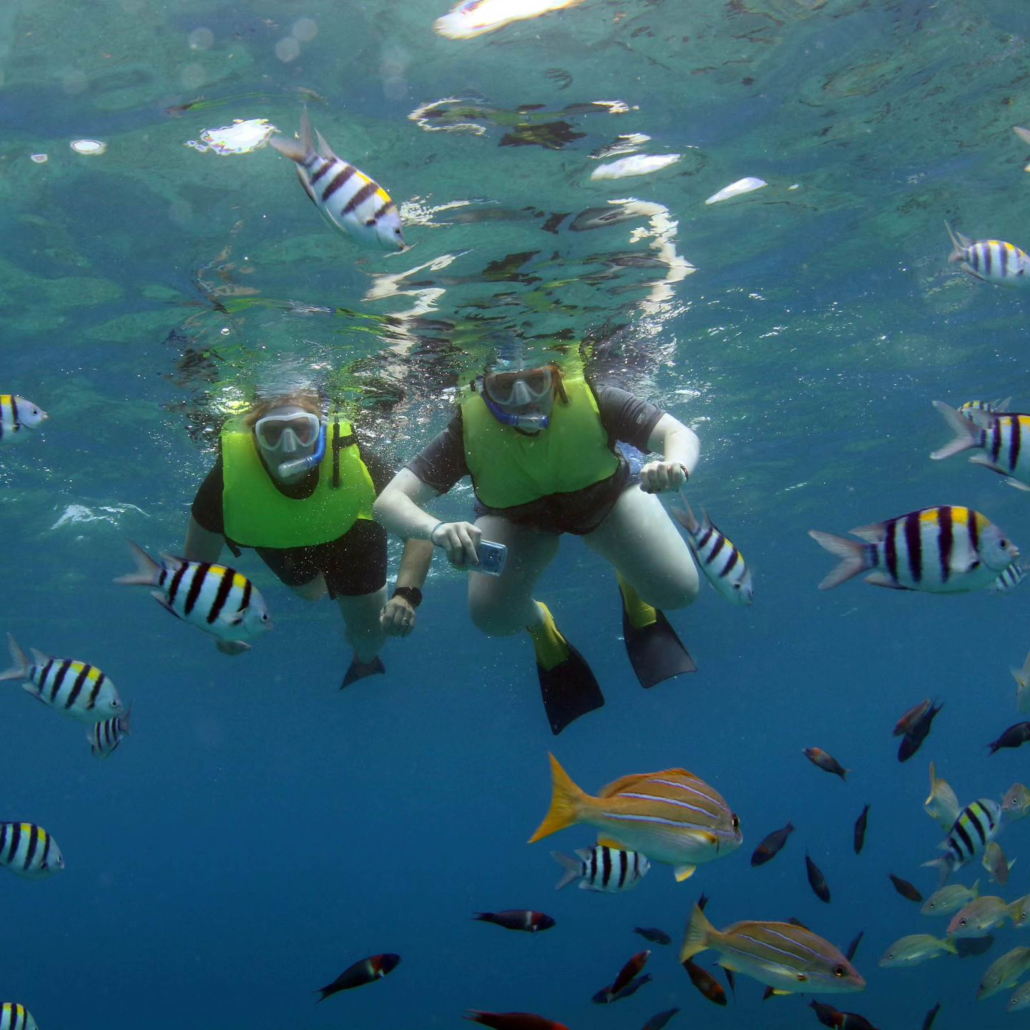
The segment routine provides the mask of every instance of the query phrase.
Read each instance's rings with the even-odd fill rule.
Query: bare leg
[[[506,636],[515,634],[541,622],[542,614],[532,598],[533,589],[539,576],[558,552],[559,540],[558,535],[515,524],[499,516],[485,515],[477,519],[476,525],[483,531],[483,538],[506,545],[509,551],[506,568],[500,577],[477,574],[469,574],[469,606],[472,622],[488,636]]]
[[[379,616],[387,596],[386,585],[372,593],[354,596],[338,596],[336,600],[344,620],[346,641],[353,647],[358,659],[363,663],[370,663],[385,643],[386,637],[381,628]]]
[[[320,600],[327,592],[326,584],[323,576],[319,574],[311,580],[303,584],[291,588],[295,594],[305,600],[312,602]]]
[[[589,547],[608,560],[622,577],[650,604],[659,609],[672,610],[689,606],[696,598],[699,591],[698,573],[688,546],[665,511],[657,496],[644,493],[634,484],[625,490],[600,526],[584,538]]]

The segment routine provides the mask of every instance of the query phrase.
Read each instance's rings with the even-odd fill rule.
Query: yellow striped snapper
[[[134,542],[128,541],[137,566],[137,571],[117,578],[114,582],[125,585],[147,585],[159,587],[150,593],[166,611],[222,640],[244,645],[245,641],[270,629],[272,625],[262,596],[248,578],[231,568],[205,562],[197,562],[162,554],[160,564],[156,562]]]
[[[967,450],[982,451],[970,457],[969,462],[982,465],[1008,478],[1010,483],[1023,489],[1030,489],[1030,414],[1005,412],[1000,414],[980,411],[970,412],[968,418],[940,400],[932,403],[939,410],[956,436],[950,443],[931,453],[932,460],[940,460]]]
[[[0,1030],[38,1030],[38,1025],[25,1006],[18,1003],[5,1002],[0,1005]]]
[[[740,552],[711,521],[706,511],[702,508],[702,521],[698,522],[689,504],[681,493],[685,510],[673,508],[671,512],[687,533],[690,547],[707,578],[721,595],[732,603],[742,605],[752,604],[753,590],[751,575]]]
[[[850,962],[836,947],[805,928],[792,923],[756,921],[740,921],[719,932],[708,920],[699,905],[694,905],[679,958],[682,964],[709,948],[719,953],[718,963],[722,968],[749,976],[773,989],[774,993],[842,993],[864,990],[865,981]]]
[[[977,1000],[983,1000],[1003,990],[1016,986],[1021,978],[1030,968],[1030,947],[1022,946],[1013,949],[1001,956],[990,965],[983,975],[978,987]]]
[[[1017,782],[1012,785],[1003,797],[1002,806],[1003,817],[1009,822],[1023,818],[1030,807],[1030,792],[1025,785]]]
[[[1019,557],[1019,549],[983,515],[966,507],[943,505],[919,510],[875,524],[856,528],[849,532],[868,542],[860,543],[813,530],[809,533],[819,544],[842,560],[818,586],[824,591],[856,576],[875,569],[864,580],[872,585],[937,593],[966,592],[990,585],[1000,573]]]
[[[958,884],[943,886],[928,898],[921,908],[921,913],[930,916],[939,916],[951,913],[959,910],[978,897],[978,886],[978,879],[971,888]]]
[[[974,241],[952,230],[949,224],[944,222],[954,247],[948,262],[959,262],[961,268],[978,279],[999,285],[1020,286],[1030,281],[1030,256],[1011,243],[994,239]]]
[[[1016,698],[1018,710],[1025,714],[1030,713],[1030,676],[1030,653],[1028,653],[1021,669],[1011,668],[1011,672],[1017,684],[1017,691]]]
[[[682,769],[671,769],[653,773],[624,776],[603,788],[597,797],[589,796],[572,781],[554,756],[550,755],[552,778],[552,802],[546,817],[530,839],[532,843],[570,826],[582,823],[596,827],[600,831],[598,843],[624,850],[639,851],[652,860],[673,865],[677,880],[687,879],[699,865],[735,851],[742,842],[738,818],[714,789],[695,775]]]
[[[914,965],[930,960],[945,952],[957,954],[956,944],[948,938],[939,939],[927,934],[906,935],[893,943],[885,952],[879,960],[880,967],[894,967]]]
[[[314,144],[309,116],[306,107],[302,115],[299,142],[281,137],[274,137],[269,141],[273,147],[296,164],[296,172],[305,191],[321,214],[332,224],[363,243],[377,242],[392,250],[405,250],[401,217],[390,195],[376,182],[334,153],[320,133],[316,133],[318,147]]]
[[[0,394],[0,445],[26,439],[29,434],[23,431],[36,429],[48,416],[44,411],[20,396],[9,394]]]
[[[20,822],[0,822],[0,864],[19,875],[28,878],[42,878],[64,869],[65,864],[62,853],[56,843],[46,830],[32,823]]]
[[[931,760],[929,769],[931,791],[924,804],[925,811],[947,831],[951,830],[959,814],[960,808],[957,796],[945,779],[936,776],[935,765]]]
[[[985,848],[988,842],[994,839],[1001,827],[1001,804],[989,798],[980,798],[967,805],[958,815],[946,839],[938,847],[946,853],[941,857],[922,864],[940,867],[943,878],[970,861]]]
[[[1021,899],[1010,904],[999,896],[986,895],[977,898],[958,910],[949,923],[947,933],[949,937],[967,938],[984,936],[993,928],[1001,925],[1006,918],[1011,918],[1016,926],[1016,918],[1022,910]]]
[[[96,723],[86,734],[93,755],[98,758],[107,758],[116,750],[124,737],[130,734],[131,705],[129,709],[123,716],[119,716]]]
[[[24,689],[41,702],[81,721],[95,722],[113,717],[123,710],[122,703],[114,685],[100,669],[84,662],[52,657],[33,649],[31,663],[22,651],[11,633],[7,634],[13,666],[0,674],[0,681],[22,680]]]
[[[1022,1010],[1030,1007],[1030,981],[1019,986],[1010,998],[1005,1009],[1010,1012]]]
[[[447,14],[435,20],[433,27],[437,34],[449,39],[468,39],[500,29],[514,21],[535,18],[552,11],[575,6],[583,0],[464,0]]]
[[[565,872],[556,885],[556,890],[560,890],[578,879],[580,889],[610,893],[623,892],[635,888],[651,867],[647,857],[639,852],[617,849],[602,845],[596,845],[590,849],[575,850],[575,858],[558,851],[551,852],[552,857],[564,867]]]

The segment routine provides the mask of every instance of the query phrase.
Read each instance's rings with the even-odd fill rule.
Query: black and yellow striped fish
[[[640,852],[614,848],[599,843],[592,848],[575,850],[575,858],[558,851],[552,852],[552,856],[566,871],[555,886],[559,891],[569,884],[578,880],[580,888],[599,892],[616,893],[634,889],[651,867],[647,857]]]
[[[1009,478],[1009,482],[1025,490],[1030,488],[1030,414],[1007,412],[1001,413],[972,409],[964,413],[940,401],[933,401],[934,405],[945,418],[955,435],[951,443],[931,453],[931,459],[938,460],[969,450],[980,452],[970,456],[969,462],[982,465]]]
[[[166,611],[223,641],[230,641],[246,647],[244,641],[269,630],[272,626],[263,597],[247,577],[229,567],[205,562],[198,562],[163,554],[159,564],[133,542],[128,541],[137,565],[137,571],[115,579],[116,583],[127,585],[144,585],[158,587],[150,593]]]
[[[843,560],[819,585],[819,589],[829,589],[866,572],[865,582],[884,587],[940,593],[965,592],[989,586],[1019,557],[1019,548],[982,514],[962,506],[943,505],[919,510],[878,523],[853,529],[852,533],[867,542],[861,543],[813,530],[809,533],[819,544]]]
[[[114,684],[101,670],[85,662],[48,656],[32,648],[33,661],[29,661],[12,635],[8,632],[8,642],[13,666],[0,674],[0,681],[23,680],[23,688],[41,702],[81,721],[95,722],[111,718],[122,712],[123,706]]]
[[[46,830],[35,824],[24,822],[0,822],[0,864],[18,875],[29,878],[42,878],[64,869],[65,864],[63,856],[56,843]]]
[[[130,735],[131,707],[124,715],[119,716],[96,723],[87,733],[87,739],[90,743],[92,754],[99,758],[107,758],[116,750],[125,736]]]
[[[19,1003],[5,1002],[0,1005],[0,1030],[38,1030],[38,1025],[25,1006]]]
[[[11,394],[0,394],[0,444],[10,443],[25,439],[28,434],[23,431],[37,428],[48,416],[43,410],[20,396]]]
[[[963,269],[976,278],[999,285],[1020,286],[1030,283],[1030,257],[1024,251],[1010,243],[995,239],[973,241],[960,233],[954,232],[946,221],[945,225],[954,246],[948,262],[958,262]]]
[[[982,853],[988,843],[994,839],[1001,827],[1002,808],[999,803],[989,798],[980,798],[965,807],[958,815],[945,841],[939,846],[945,853],[942,857],[922,864],[926,866],[939,866],[944,877],[969,862],[977,855]]]

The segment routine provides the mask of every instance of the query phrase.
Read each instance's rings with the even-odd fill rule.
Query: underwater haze
[[[1006,923],[987,954],[881,969],[878,959],[902,935],[946,931],[891,886],[891,872],[931,895],[943,829],[924,812],[931,760],[964,805],[1030,779],[1025,752],[985,746],[1020,718],[1011,671],[1030,650],[1030,587],[942,596],[849,583],[825,594],[816,588],[836,562],[806,532],[836,533],[934,505],[965,505],[987,515],[1030,556],[1030,497],[961,456],[931,461],[952,435],[931,402],[1000,401],[1030,411],[1026,288],[980,281],[951,261],[948,231],[1030,247],[1030,147],[1011,130],[1030,123],[1030,8],[1010,0],[586,0],[461,40],[434,31],[448,0],[203,3],[190,0],[4,0],[0,10],[0,391],[32,399],[50,418],[26,443],[1,447],[3,630],[23,645],[101,667],[132,706],[132,734],[103,762],[91,755],[84,727],[0,683],[5,756],[0,819],[40,823],[59,842],[67,868],[39,882],[0,872],[5,931],[0,1000],[26,1004],[42,1029],[460,1028],[465,1010],[536,1012],[576,1030],[639,1030],[659,1010],[679,1007],[670,1028],[816,1028],[808,994],[762,999],[763,985],[741,974],[725,1008],[703,998],[677,961],[685,923],[703,890],[713,924],[795,918],[842,949],[864,929],[854,963],[868,984],[860,994],[816,996],[888,1030],[917,1030],[937,1002],[936,1030],[1009,1027],[1008,992],[975,1000],[986,966],[1030,935]],[[568,536],[535,592],[596,672],[608,703],[554,738],[544,717],[530,641],[481,635],[466,615],[466,579],[436,555],[414,633],[385,647],[386,673],[338,690],[351,656],[333,603],[305,604],[247,551],[236,563],[262,590],[276,626],[236,658],[114,577],[130,572],[129,538],[152,554],[181,552],[192,499],[214,459],[219,427],[257,392],[311,383],[354,417],[399,468],[447,424],[454,390],[499,351],[546,360],[581,348],[602,378],[628,387],[695,429],[703,450],[686,492],[744,552],[755,581],[754,606],[730,606],[706,582],[695,605],[669,616],[700,669],[643,691],[626,657],[616,576],[581,540]],[[627,774],[684,767],[713,785],[740,817],[744,845],[681,883],[659,862],[630,893],[554,892],[562,871],[549,852],[591,847],[596,837],[583,825],[527,846],[551,799],[548,750],[588,792]],[[295,135],[304,109],[335,151],[383,184],[400,208],[409,250],[391,255],[323,223],[268,134]],[[1015,866],[1005,888],[991,883],[978,857],[951,879],[1012,901],[1030,892],[1030,824],[1014,821],[997,839]],[[402,956],[389,978],[315,1002],[318,990],[359,959],[384,952]],[[944,705],[918,755],[899,764],[894,722],[924,697]],[[653,982],[608,1007],[590,1001],[645,946]],[[557,925],[536,935],[473,921],[475,912],[525,908],[548,913]],[[750,851],[789,820],[797,829],[774,861],[753,869]],[[441,520],[472,517],[468,482],[430,507]],[[805,878],[806,851],[827,877],[833,900],[819,901]],[[849,769],[845,782],[805,760],[818,745]],[[706,205],[722,189],[752,176],[765,185]],[[854,854],[853,824],[870,805],[865,848]],[[636,927],[662,927],[673,945],[645,944]],[[712,950],[696,960],[723,979]]]

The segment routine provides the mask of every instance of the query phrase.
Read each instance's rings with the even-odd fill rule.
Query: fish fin
[[[977,464],[984,466],[1003,475],[1007,474],[999,469],[997,465],[985,454],[976,454],[969,457],[969,463]]]
[[[849,530],[850,533],[869,543],[875,543],[882,542],[886,536],[885,524],[881,522],[862,526]]]
[[[165,610],[173,615],[177,618],[182,618],[167,601],[162,591],[156,590],[151,591],[151,595]]]
[[[589,809],[592,799],[573,782],[553,754],[549,754],[552,777],[552,796],[551,805],[545,819],[527,842],[532,843],[577,823],[584,809]]]
[[[865,582],[871,585],[898,590],[908,590],[911,589],[893,581],[887,573],[881,571],[877,571],[864,578]]]
[[[627,847],[626,845],[603,833],[599,833],[597,839],[597,844],[618,850],[623,850],[627,851],[632,849]]]
[[[825,549],[842,560],[819,584],[819,590],[829,590],[864,572],[870,567],[867,557],[866,545],[820,531],[810,530],[809,535]]]
[[[696,870],[696,866],[688,864],[683,864],[678,866],[674,867],[673,871],[677,882],[682,882],[690,878]]]
[[[707,918],[699,905],[695,904],[686,930],[684,942],[681,948],[679,959],[681,963],[710,948],[718,933]],[[729,969],[724,957],[720,956],[720,964]]]
[[[322,157],[328,160],[342,160],[334,153],[332,149],[324,138],[321,133],[316,131],[315,135],[317,140],[317,153]]]
[[[691,537],[695,536],[700,528],[700,524],[697,520],[689,503],[681,492],[680,497],[684,505],[683,509],[673,507],[670,510],[677,522],[679,522]]]
[[[969,247],[972,241],[961,233],[957,233],[953,231],[949,223],[945,221],[945,226],[947,230],[953,246],[953,250],[948,260],[952,262],[964,260],[964,250]]]
[[[41,665],[45,664],[49,660],[49,656],[35,648],[30,648],[30,652],[34,664]]]
[[[589,886],[586,881],[581,879],[582,869],[581,861],[559,851],[552,851],[551,855],[566,870],[554,888],[560,890],[580,878],[580,886]]]
[[[136,565],[136,571],[116,578],[114,583],[125,585],[156,585],[158,581],[160,566],[141,548],[133,541],[129,539],[128,544]]]
[[[939,941],[942,948],[950,953],[957,954],[958,950],[953,937],[945,937]]]
[[[29,664],[28,660],[11,633],[7,633],[7,638],[12,661],[12,667],[0,674],[0,681],[24,679],[28,676]]]
[[[1030,492],[1030,486],[1010,476],[1006,475],[1005,480],[1006,484],[1016,489],[1026,492]]]
[[[301,143],[294,139],[278,136],[274,136],[269,139],[269,144],[281,154],[291,160],[295,162],[299,163],[305,160],[307,156],[305,149]]]
[[[598,798],[608,798],[624,791],[635,785],[641,780],[672,775],[678,775],[694,779],[698,779],[693,773],[681,768],[672,768],[657,772],[647,773],[631,774],[621,777],[602,788],[598,793]]]
[[[944,417],[954,435],[952,441],[931,453],[930,457],[934,460],[941,460],[960,452],[980,446],[982,429],[950,406],[940,401],[932,401],[933,405]],[[982,455],[976,455],[972,460],[985,457]]]

